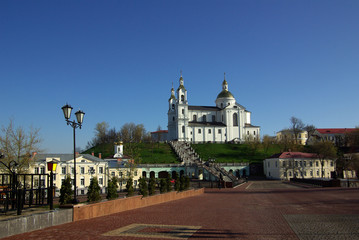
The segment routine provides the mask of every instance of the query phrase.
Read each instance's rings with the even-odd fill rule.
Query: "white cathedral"
[[[169,100],[168,121],[168,133],[167,140],[172,140],[183,141],[195,143],[206,142],[213,142],[220,143],[232,141],[238,142],[242,142],[247,138],[251,139],[260,137],[260,127],[251,125],[251,112],[247,111],[245,107],[237,103],[233,95],[228,89],[228,84],[224,76],[222,86],[222,90],[218,95],[215,101],[216,106],[196,106],[188,105],[187,96],[187,90],[185,89],[182,74],[179,80],[179,86],[177,90],[177,98],[175,95],[174,88],[171,89],[171,96]]]

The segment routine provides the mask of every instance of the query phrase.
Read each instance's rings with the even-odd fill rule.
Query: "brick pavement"
[[[359,189],[342,189],[338,188],[324,189],[306,189],[283,184],[273,181],[253,181],[234,189],[209,189],[202,195],[111,215],[62,225],[10,237],[4,239],[139,239],[249,239],[267,240],[288,239],[359,239],[358,229],[359,219]]]

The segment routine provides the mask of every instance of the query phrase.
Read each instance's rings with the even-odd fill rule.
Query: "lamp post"
[[[62,108],[67,125],[70,125],[73,129],[73,133],[74,153],[74,198],[73,203],[76,204],[78,203],[77,197],[76,176],[76,152],[75,133],[75,129],[78,128],[82,129],[81,128],[85,112],[84,114],[84,112],[80,110],[75,113],[75,114],[77,121],[77,122],[69,120],[71,116],[71,112],[73,108],[70,105],[66,104],[66,105],[62,107]]]
[[[53,204],[53,193],[54,195],[53,186],[53,172],[56,171],[57,165],[58,164],[57,161],[52,160],[52,161],[47,162],[48,171],[50,171],[50,183],[49,196],[48,194],[50,205],[50,210],[52,210],[54,209]]]

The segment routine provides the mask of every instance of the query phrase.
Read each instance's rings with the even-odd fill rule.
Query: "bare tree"
[[[315,131],[316,129],[317,128],[313,125],[306,125],[304,128],[305,131],[307,131],[307,137],[306,144],[308,144],[308,141]]]
[[[291,125],[291,129],[294,136],[294,140],[297,145],[298,143],[298,135],[304,130],[305,126],[305,124],[300,119],[293,116],[290,119]]]
[[[16,163],[16,169],[18,173],[23,173],[27,172],[31,163],[32,153],[40,151],[39,145],[42,141],[39,134],[40,129],[31,127],[27,130],[20,126],[16,127],[12,118],[7,126],[2,126],[1,130],[0,141],[0,151],[2,152],[3,156],[2,162],[9,166],[10,163]],[[6,173],[8,170],[2,165],[0,166]]]
[[[268,135],[264,135],[262,140],[262,144],[266,154],[269,148],[269,146],[273,144],[273,140],[272,137],[271,137]]]

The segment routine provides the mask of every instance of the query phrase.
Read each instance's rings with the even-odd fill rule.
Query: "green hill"
[[[192,146],[199,155],[201,156],[202,160],[215,159],[218,163],[241,162],[261,162],[266,158],[276,153],[280,152],[280,147],[275,144],[270,145],[267,150],[261,144],[256,146],[249,144],[226,144],[208,143],[205,144],[192,144]]]
[[[240,144],[221,144],[207,143],[205,144],[192,144],[192,146],[204,161],[214,158],[218,162],[222,163],[229,162],[260,162],[266,158],[276,153],[280,152],[280,146],[273,144],[266,149],[262,145]],[[125,143],[124,146],[124,155],[131,155],[128,149],[136,149],[135,152],[137,152],[140,157],[140,163],[144,164],[167,163],[178,163],[176,154],[172,150],[169,144],[161,143],[138,143],[130,145]],[[114,153],[114,144],[102,144],[82,152],[91,154],[93,151],[97,157],[99,153],[102,153],[102,157],[111,157]]]

